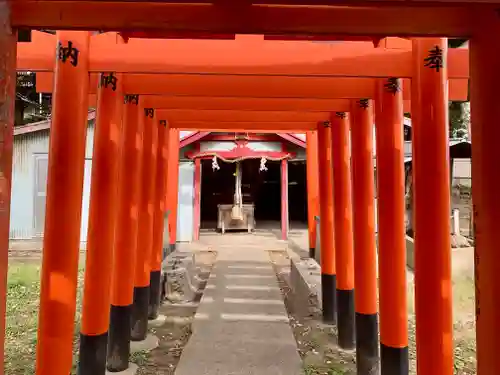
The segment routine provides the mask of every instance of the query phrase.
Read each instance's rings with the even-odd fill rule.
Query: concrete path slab
[[[133,353],[141,352],[146,351],[150,351],[158,347],[159,345],[159,341],[158,337],[152,334],[148,334],[145,340],[139,341],[131,341],[130,344],[130,352]]]
[[[192,326],[192,335],[183,352],[174,375],[301,375],[302,364],[291,329],[279,286],[266,250],[286,247],[282,242],[267,239],[264,245],[259,247],[256,239],[252,236],[245,237],[239,236],[237,241],[229,235],[224,235],[224,246],[212,246],[218,255],[213,271],[217,275],[209,280]],[[248,239],[255,242],[248,243]]]

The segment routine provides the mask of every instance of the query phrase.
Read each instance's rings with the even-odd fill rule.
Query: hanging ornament
[[[267,169],[266,164],[267,159],[264,157],[262,157],[260,161],[260,165],[259,172],[266,171],[268,171],[268,167]]]
[[[213,171],[218,170],[220,170],[220,165],[219,167],[217,160],[217,156],[216,158],[215,154],[212,160],[212,167]]]

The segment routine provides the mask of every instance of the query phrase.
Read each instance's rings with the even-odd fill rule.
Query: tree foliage
[[[451,101],[449,104],[449,134],[450,138],[456,138],[467,139],[469,138],[470,120],[470,102],[455,102]]]

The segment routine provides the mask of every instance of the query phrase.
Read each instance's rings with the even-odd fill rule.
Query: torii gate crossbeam
[[[120,42],[121,38],[115,33],[92,35],[89,65],[89,72],[141,73],[239,75],[260,75],[304,77],[351,77],[362,78],[388,77],[411,78],[412,72],[411,41],[398,38],[386,38],[383,48],[374,48],[373,42],[347,42],[325,43],[269,41],[258,35],[238,35],[235,40],[223,41],[150,39],[132,38],[125,44]],[[54,71],[54,62],[52,52],[56,45],[56,36],[42,32],[33,31],[31,43],[18,43],[17,66],[18,70],[41,71]],[[450,79],[469,78],[468,49],[450,49],[448,56]]]
[[[209,4],[169,4],[157,2],[99,1],[70,1],[46,0],[40,1],[24,0],[12,2],[12,26],[17,27],[28,27],[52,29],[79,29],[115,31],[122,30],[159,30],[176,33],[185,32],[197,32],[221,34],[256,34],[363,35],[391,36],[440,35],[452,37],[468,37],[481,27],[480,18],[495,14],[495,7],[473,3],[468,7],[453,5],[436,7],[419,4],[412,6],[395,6],[393,2],[384,6],[342,7],[289,7],[249,5],[228,7]]]

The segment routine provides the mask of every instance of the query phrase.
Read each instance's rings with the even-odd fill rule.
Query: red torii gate
[[[330,222],[326,219],[334,211],[326,206],[321,206],[328,210],[322,215],[324,218],[322,226],[322,237],[325,239],[324,244],[324,256],[325,260],[321,263],[324,263],[325,267],[323,267],[324,279],[324,304],[325,308],[324,313],[325,319],[330,320],[334,319],[335,309],[335,300],[330,299],[332,292],[339,288],[340,288],[337,292],[339,296],[343,295],[343,290],[347,293],[345,297],[348,305],[351,303],[353,297],[352,290],[353,286],[352,283],[352,279],[349,275],[349,270],[345,274],[343,270],[349,263],[343,264],[341,261],[341,266],[338,270],[339,280],[338,288],[337,289],[336,275],[337,271],[334,260],[331,256],[333,249],[333,244],[328,242],[327,239],[329,237],[328,233],[331,233],[331,225],[333,222],[333,217]],[[393,360],[394,364],[389,364],[389,366],[404,366],[405,362],[407,363],[407,347],[405,353],[405,348],[407,344],[407,335],[404,331],[406,318],[399,325],[399,330],[391,332],[386,330],[389,326],[386,322],[382,326],[382,343],[390,343],[385,350],[389,352],[395,352],[392,354],[397,356]],[[402,213],[401,206],[396,204],[394,207],[395,210],[393,215],[386,212],[387,215],[384,215],[384,220],[386,224],[381,224],[381,233],[383,233],[382,228],[392,231],[396,225],[402,225]],[[349,338],[350,332],[344,332],[343,328],[346,327],[346,322],[339,321],[339,339],[341,343],[344,342],[343,346],[349,346],[350,341]],[[310,115],[305,115],[307,119],[311,120],[313,124],[317,124],[318,120],[327,123],[330,115],[319,113],[312,113],[312,117],[307,117]],[[135,90],[130,92],[136,92],[140,87],[145,86],[146,93],[153,89],[152,83],[148,84],[141,80],[135,84],[128,86],[128,90]],[[352,247],[350,251],[348,245],[340,243],[337,250],[341,260],[343,256],[348,256],[349,252],[352,252]],[[394,241],[399,242],[403,239],[400,235],[396,234],[396,237],[384,244],[383,236],[381,234],[381,247],[390,246],[394,246]],[[383,315],[387,322],[393,323],[395,318],[397,321],[397,315],[393,315],[391,311],[386,311]],[[402,100],[402,93],[400,92],[397,81],[394,81],[396,90],[390,94],[394,95],[394,99],[399,98],[398,100]],[[328,192],[332,190],[327,181],[325,182],[328,184],[322,184],[323,188],[322,193],[323,199],[330,195]],[[402,115],[402,111],[395,111],[395,118],[387,117],[388,123],[397,124],[398,122],[397,117]],[[402,177],[401,174],[393,177],[389,176],[385,179],[389,181],[393,180],[393,182],[397,187]],[[292,116],[288,119],[286,114],[281,115],[285,117],[278,117],[278,120],[285,121],[289,121],[294,118],[297,119],[299,115],[291,113]],[[389,295],[393,294],[392,287],[381,287],[381,293],[385,294],[387,289],[388,296]],[[218,116],[212,118],[212,121],[216,121],[220,116],[221,120],[228,112],[225,111],[218,113]],[[399,297],[401,298],[398,303],[398,306],[405,306],[405,296],[404,293]],[[404,276],[399,275],[399,277],[397,285],[406,285]],[[274,122],[272,123],[265,123],[264,127],[276,127],[279,122]],[[253,120],[258,122],[256,123],[261,125],[263,118],[257,113],[257,117]],[[260,114],[265,116],[269,116],[269,119],[277,116],[277,113],[271,113],[269,114]],[[398,245],[396,254],[401,254],[404,249]],[[184,119],[190,119],[186,112],[179,118]],[[320,150],[329,150],[330,146],[326,144]],[[326,164],[324,169],[329,170],[334,166]],[[380,262],[383,264],[388,260],[381,256]],[[200,119],[207,118],[207,113],[201,115]],[[257,112],[250,112],[245,114],[248,117]],[[201,123],[198,122],[193,122],[198,129]],[[124,81],[122,89],[126,90],[126,81]],[[328,139],[326,132],[323,137],[319,137],[322,139]],[[341,204],[349,204],[345,201],[340,201]],[[243,116],[238,118],[240,121],[246,117]],[[128,101],[132,102],[134,98],[130,97]],[[391,202],[391,199],[389,195],[387,202]],[[397,109],[397,105],[389,104]],[[390,127],[388,135],[390,137],[391,132]],[[387,155],[391,158],[397,155]],[[400,258],[403,262],[404,267],[404,257]],[[86,352],[82,346],[82,353]],[[382,363],[382,367],[384,370],[384,360]],[[322,160],[321,157],[324,154],[320,154],[320,161]],[[352,320],[347,315],[345,318]],[[366,96],[374,96],[374,92],[372,94]],[[347,333],[347,337],[341,337]],[[382,115],[381,119],[387,118]],[[384,272],[385,274],[389,275],[389,272]],[[333,128],[340,126],[340,122],[339,124]],[[342,233],[342,228],[338,231]],[[401,312],[407,311],[402,307],[403,311]],[[339,315],[339,319],[341,319],[342,315]],[[379,153],[382,155],[385,153],[381,152]],[[359,94],[355,94],[356,96],[360,96]],[[131,114],[128,116],[136,116]],[[178,150],[176,146],[174,150]],[[401,124],[400,119],[398,124]],[[334,222],[337,226],[337,221]],[[380,149],[383,151],[384,147]],[[174,125],[175,123],[175,117],[174,119]],[[324,129],[321,126],[320,129]],[[396,131],[394,128],[392,131]],[[400,157],[403,154],[399,154]],[[127,76],[124,77],[126,80]],[[402,106],[402,101],[400,103]]]
[[[333,210],[331,205],[322,205],[322,238],[324,260],[322,261],[324,298],[323,303],[325,320],[334,321],[336,312],[335,289],[340,299],[339,303],[341,308],[347,315],[339,314],[339,341],[343,347],[350,347],[353,342],[353,317],[349,316],[351,312],[346,306],[353,306],[353,282],[350,257],[352,253],[352,244],[343,240],[339,234],[350,231],[350,219],[343,223],[335,219],[335,226],[340,225],[337,229],[337,259],[341,266],[337,269],[333,255],[333,243],[328,240],[331,235],[333,221]],[[200,111],[170,110],[163,114],[175,128],[213,129],[216,123],[220,129],[225,118],[227,128],[234,128],[235,123],[239,124],[246,119],[255,122],[245,122],[241,129],[250,128],[252,123],[255,128],[280,129],[278,124],[283,124],[283,130],[306,130],[315,129],[318,123],[329,123],[330,113],[314,112],[310,113],[241,111],[232,112],[227,110],[223,111],[212,110]],[[401,319],[406,311],[406,293],[400,293],[396,304],[401,309],[399,313],[392,308],[386,309],[393,303],[384,301],[396,292],[397,288],[406,285],[405,274],[397,273],[391,278],[393,285],[381,284],[381,295],[385,296],[381,303],[384,319],[381,324],[383,349],[382,358],[390,354],[392,359],[387,363],[382,360],[382,369],[393,366],[403,369],[408,365],[406,319]],[[389,195],[383,200],[389,205],[382,216],[380,234],[380,248],[393,248],[394,256],[380,258],[381,269],[386,269],[381,279],[388,279],[394,258],[404,272],[404,236],[393,229],[403,225],[404,207]],[[388,123],[380,127],[387,133],[386,137],[390,139],[393,132],[397,132],[398,126],[392,128],[387,126],[401,124],[403,93],[397,80],[391,80],[384,84],[388,89],[376,94],[381,98],[381,104],[385,100],[394,113],[390,115],[384,111],[380,112],[380,124]],[[156,87],[161,85],[161,76],[137,75],[124,75],[122,88],[125,92],[145,94],[161,94]],[[333,78],[339,83],[343,79],[348,83],[331,95],[335,97],[344,95],[348,97],[372,97],[376,96],[374,82],[353,78]],[[395,145],[396,155],[390,151],[392,146],[381,143],[379,153],[381,158],[387,153],[386,158],[380,160],[380,165],[384,165],[384,160],[389,166],[402,159],[402,147]],[[350,207],[350,202],[345,198],[349,196],[349,187],[342,188],[346,182],[337,177],[332,180],[339,184],[334,191],[339,191],[335,195],[338,207]],[[330,152],[331,146],[328,142],[321,146],[320,160],[323,170],[339,169],[342,164],[333,165],[331,160],[324,152]],[[334,135],[332,142],[344,143],[341,133],[331,133],[321,126],[321,140],[325,140]],[[327,179],[320,186],[320,200],[330,199],[332,188]],[[397,187],[403,180],[403,175],[399,173],[381,178]],[[351,87],[365,84],[367,91],[343,92]],[[182,83],[190,87],[190,77],[179,77],[179,86],[182,90]],[[340,129],[348,123],[341,119],[333,128]],[[226,76],[218,76],[212,82],[223,84]],[[345,165],[338,171],[340,176],[348,176]],[[237,88],[248,95],[256,95],[249,91],[250,87]],[[194,87],[193,95],[199,94],[203,87]],[[306,124],[309,120],[310,127],[297,127],[297,124]],[[215,85],[207,89],[205,95],[216,89]],[[334,147],[333,156],[339,150],[343,150],[343,147]],[[341,112],[335,118],[345,119]],[[371,104],[364,105],[359,108],[367,109]],[[389,98],[381,92],[390,92]],[[327,97],[329,86],[324,88]],[[317,77],[314,83],[320,82],[321,78]],[[310,78],[304,78],[304,82],[309,82]],[[395,190],[393,196],[400,196]],[[171,85],[163,84],[168,89]],[[299,84],[299,90],[304,88]],[[132,82],[127,82],[128,77]],[[166,79],[172,78],[166,75]],[[240,77],[236,77],[236,83]],[[283,91],[289,91],[288,87]],[[338,160],[335,156],[332,160]],[[221,95],[220,91],[215,93]],[[277,121],[271,122],[273,118]],[[373,319],[368,320],[373,323]]]
[[[471,94],[474,126],[473,137],[474,147],[473,166],[473,187],[475,195],[477,238],[477,254],[481,255],[477,262],[478,310],[478,374],[497,374],[499,366],[494,346],[490,341],[491,333],[499,330],[498,310],[496,306],[500,293],[494,282],[497,272],[498,256],[494,250],[500,203],[494,190],[499,178],[495,168],[496,143],[487,131],[488,127],[498,117],[495,95],[500,80],[496,68],[500,62],[500,58],[491,52],[498,43],[495,37],[500,29],[499,22],[495,16],[495,2],[480,5],[472,1],[410,5],[386,1],[373,6],[361,6],[356,3],[348,3],[349,7],[288,8],[244,5],[231,8],[220,6],[201,6],[155,3],[72,1],[74,2],[20,0],[16,2],[1,2],[2,9],[11,6],[11,18],[8,11],[3,13],[3,28],[0,40],[4,70],[1,91],[12,111],[15,44],[9,26],[76,28],[100,29],[104,26],[115,30],[159,28],[168,32],[247,32],[280,34],[393,35],[437,35],[471,37]],[[416,273],[417,307],[419,371],[423,374],[448,374],[452,371],[449,340],[426,340],[426,331],[434,328],[433,321],[441,327],[450,327],[448,311],[442,301],[449,299],[449,280],[446,276],[449,268],[446,251],[435,251],[446,249],[446,225],[439,225],[447,222],[446,198],[443,180],[447,168],[444,126],[446,118],[444,80],[446,69],[433,76],[419,66],[412,77],[417,81],[413,103],[413,121],[415,125],[414,143],[415,179],[421,178],[420,186],[425,186],[432,195],[432,203],[428,207],[417,205],[416,221],[422,223],[416,239],[417,252],[417,265],[428,263],[428,256],[435,260],[425,274]],[[2,158],[6,189],[1,192],[8,194],[10,183],[10,163],[9,148],[11,144],[12,116],[7,110],[1,120],[6,122],[4,151],[8,157]],[[424,51],[442,43],[434,38],[427,46],[420,42],[421,50],[415,50],[415,66],[422,65]],[[423,301],[431,304],[440,315],[432,315]],[[2,240],[6,243],[8,225],[4,225]],[[445,286],[434,293],[430,286],[440,284]],[[424,189],[420,188],[415,194],[423,199]],[[424,93],[420,92],[423,87],[429,89]],[[429,174],[429,168],[437,173]]]

